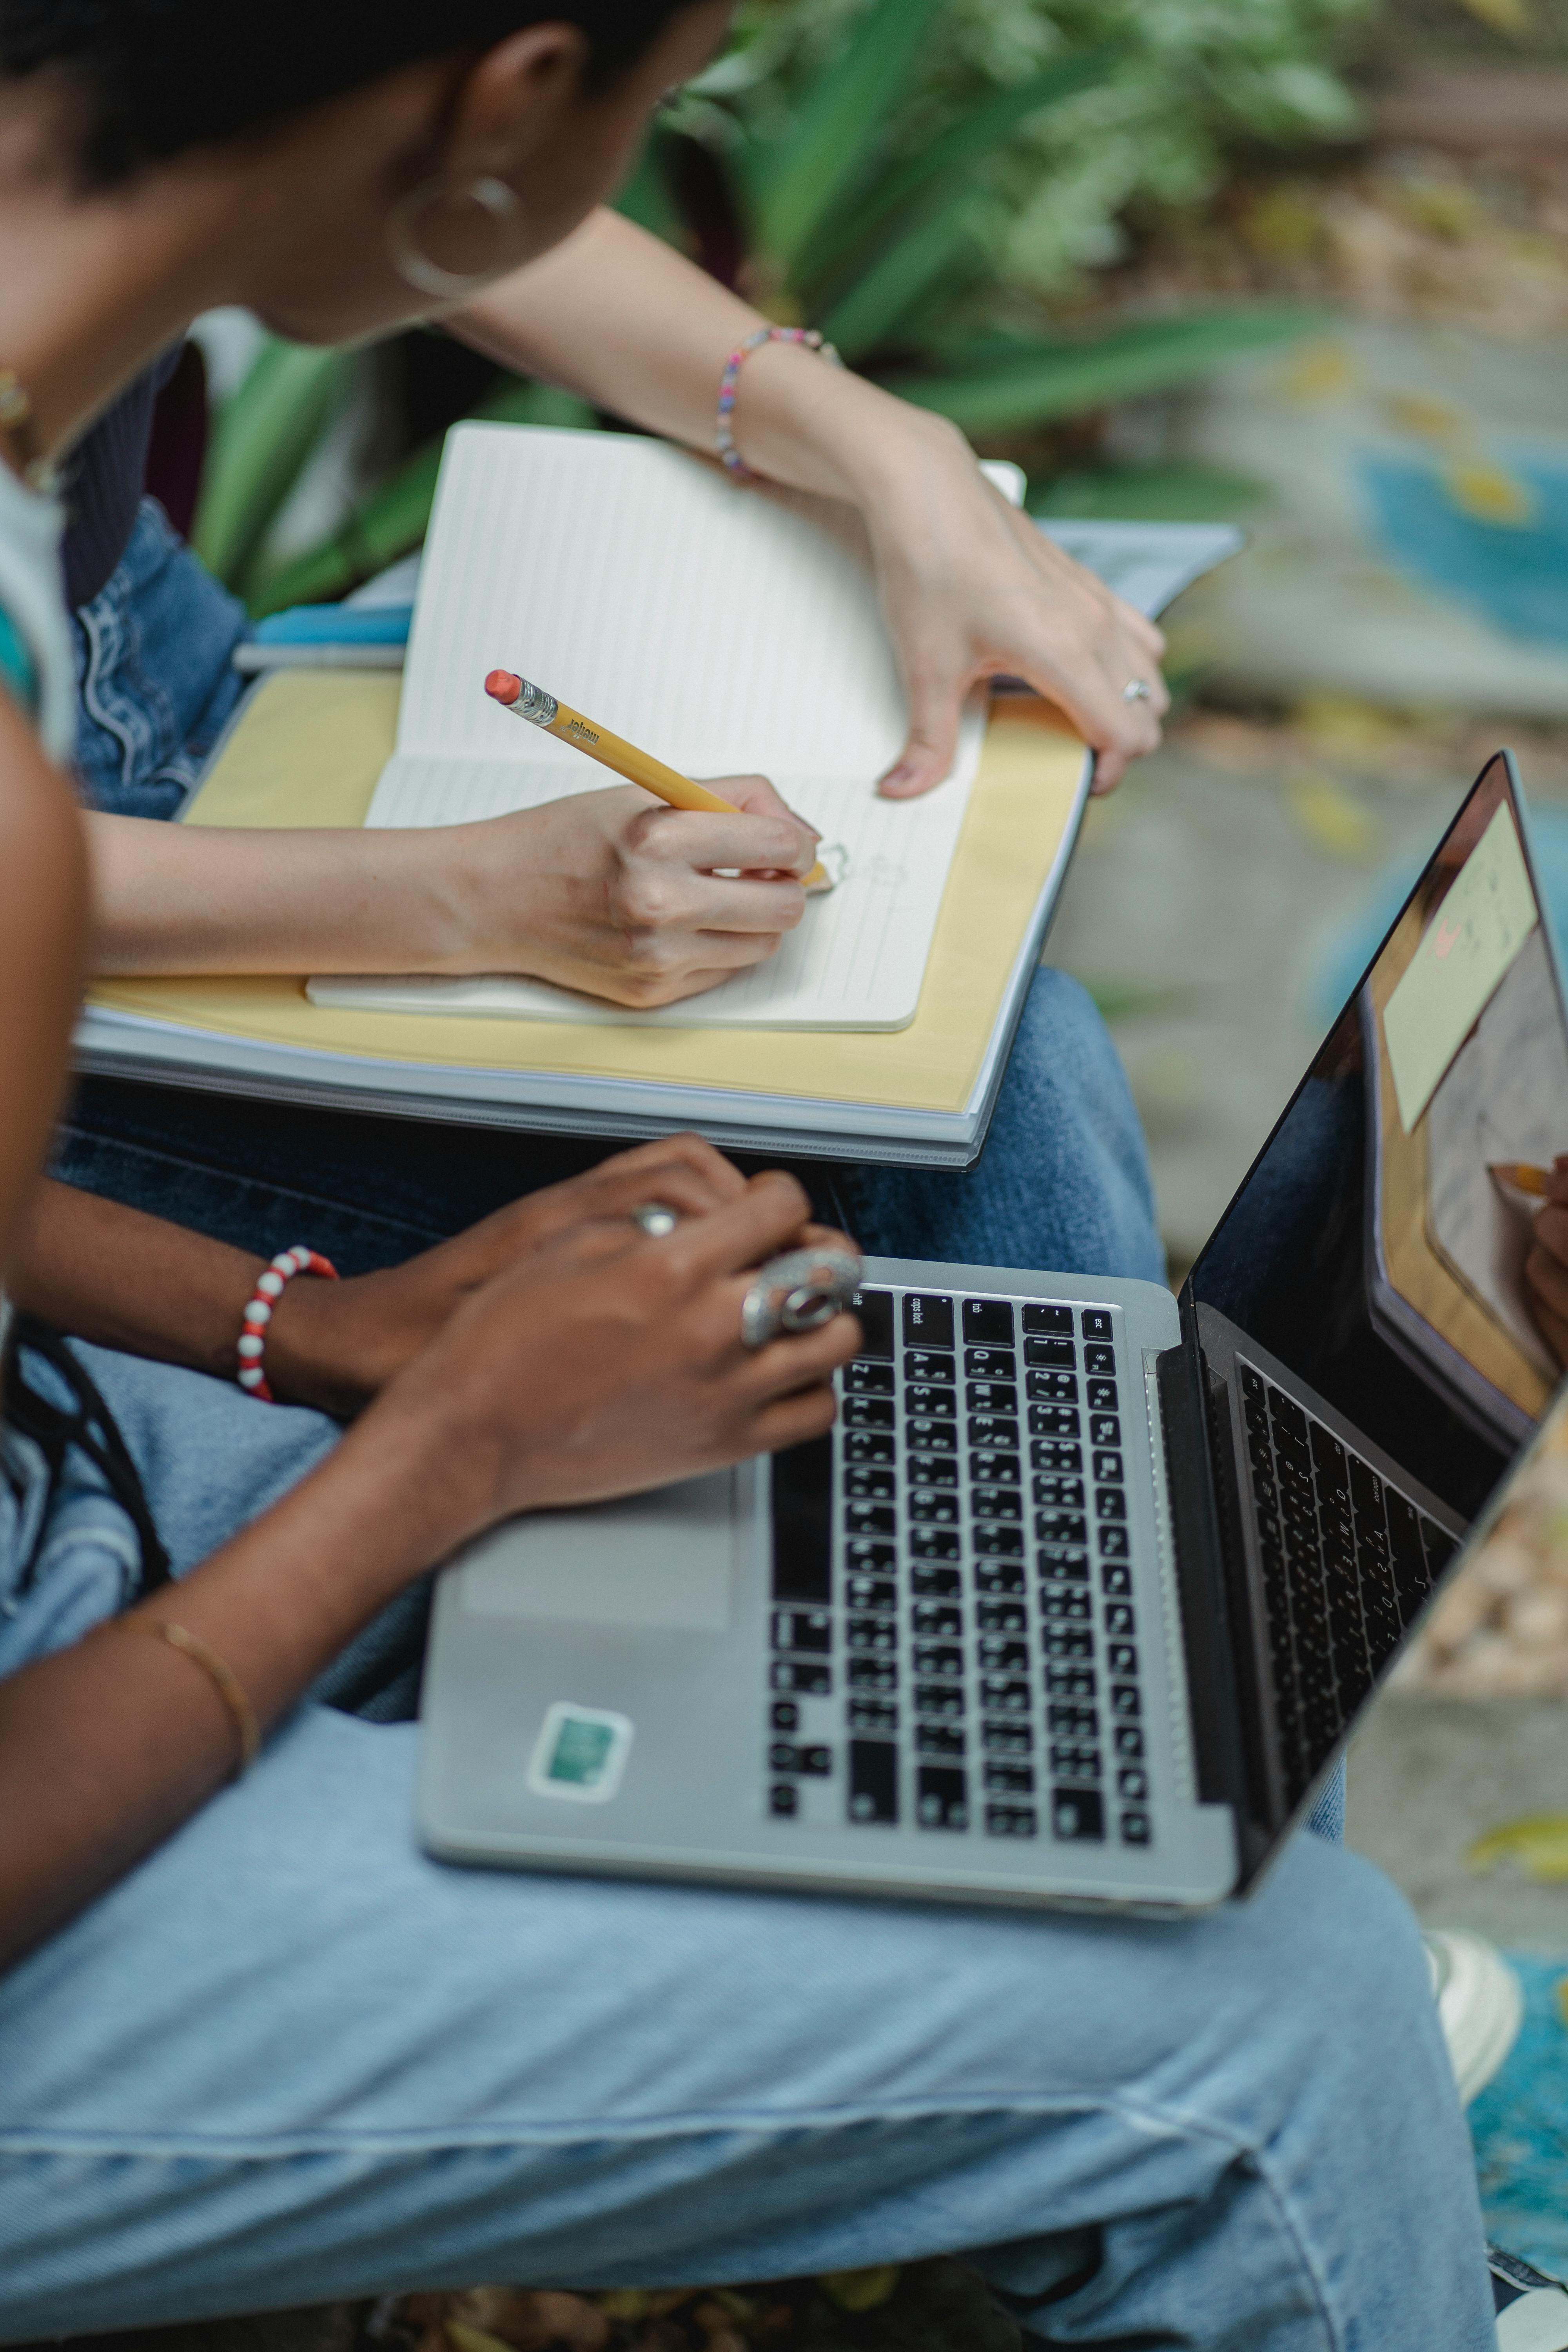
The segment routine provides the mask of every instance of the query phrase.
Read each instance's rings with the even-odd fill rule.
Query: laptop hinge
[[[1256,1816],[1249,1796],[1222,1548],[1206,1424],[1202,1354],[1189,1323],[1183,1344],[1161,1352],[1156,1363],[1199,1799],[1229,1804],[1236,1814],[1243,1881],[1253,1875],[1267,1851],[1267,1831]]]

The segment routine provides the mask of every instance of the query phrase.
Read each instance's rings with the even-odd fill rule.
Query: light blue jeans
[[[1297,1837],[1252,1898],[1181,1924],[843,1901],[451,1869],[423,1857],[411,1836],[415,1727],[374,1723],[312,1702],[296,1711],[258,1767],[0,1984],[0,2340],[15,2341],[481,2279],[582,2285],[702,2282],[816,2272],[965,2249],[1044,2343],[1183,2346],[1224,2352],[1477,2352],[1494,2342],[1472,2161],[1411,1914],[1370,1865],[1313,1837]],[[82,1349],[138,1461],[178,1575],[324,1455],[337,1431],[317,1414],[259,1405],[200,1375]],[[38,1465],[14,1436],[0,1488],[0,1667],[56,1646],[121,1604],[131,1549],[119,1510],[77,1457],[31,1591],[6,1584],[37,1493]],[[370,1689],[407,1638],[393,1612],[332,1678]]]
[[[0,1985],[0,2339],[82,2331],[485,2276],[586,2284],[787,2274],[968,2247],[1046,2342],[1465,2349],[1492,2340],[1471,2162],[1409,1913],[1374,1872],[1314,1840],[1298,1839],[1251,1901],[1179,1926],[1036,1917],[453,1872],[421,1858],[410,1837],[412,1729],[381,1721],[404,1706],[423,1596],[416,1591],[354,1644],[253,1774]],[[1158,1276],[1159,1257],[1137,1119],[1099,1018],[1070,982],[1047,973],[1036,983],[985,1160],[963,1179],[860,1171],[856,1228],[879,1251]],[[135,1454],[178,1574],[303,1474],[335,1440],[332,1425],[185,1373],[84,1350]],[[123,1603],[132,1550],[122,1517],[76,1459],[31,1591],[0,1608],[0,1672],[71,1638]],[[349,1145],[339,1187],[314,1195],[299,1168],[240,1176],[204,1138],[138,1141],[163,1213],[180,1170],[258,1185],[246,1214],[352,1212],[368,1166]],[[408,1170],[379,1263],[463,1218],[447,1186]],[[41,1470],[14,1438],[0,1496],[0,1564],[21,1554]]]

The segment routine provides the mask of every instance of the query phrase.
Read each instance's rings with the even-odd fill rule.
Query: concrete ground
[[[1568,1883],[1543,1885],[1514,1871],[1479,1874],[1466,1865],[1467,1850],[1488,1831],[1532,1814],[1568,1814],[1568,1703],[1549,1699],[1459,1699],[1397,1690],[1384,1693],[1352,1747],[1349,1771],[1348,1843],[1377,1863],[1407,1895],[1425,1926],[1469,1928],[1510,1948],[1561,1958],[1568,1954]]]

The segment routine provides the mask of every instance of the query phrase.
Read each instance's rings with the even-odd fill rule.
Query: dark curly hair
[[[125,182],[148,166],[194,148],[224,142],[350,91],[402,67],[439,56],[482,50],[532,22],[567,22],[580,26],[590,44],[592,79],[601,87],[638,57],[689,0],[563,0],[553,7],[525,0],[399,0],[374,8],[334,0],[272,0],[258,18],[213,0],[0,0],[0,83],[46,76],[77,91],[85,110],[76,170],[85,186],[103,188]]]

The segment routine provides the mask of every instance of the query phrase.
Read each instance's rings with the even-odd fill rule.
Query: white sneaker
[[[1525,2011],[1522,1987],[1503,1956],[1491,1943],[1468,1932],[1432,1930],[1424,1935],[1443,2032],[1463,2105],[1468,2105],[1499,2072],[1518,2037]]]
[[[1498,2352],[1568,2352],[1568,2291],[1528,2263],[1490,2246],[1488,2251],[1497,2315]]]

